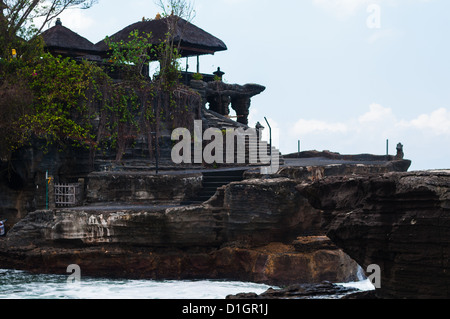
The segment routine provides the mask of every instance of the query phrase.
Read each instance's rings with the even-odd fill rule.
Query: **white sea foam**
[[[15,270],[0,270],[0,299],[224,299],[227,295],[245,292],[253,292],[259,294],[265,291],[271,286],[247,282],[231,281],[216,281],[206,280],[190,281],[184,280],[180,281],[128,280],[84,278],[78,283],[67,283],[67,276],[59,275],[37,275]]]
[[[350,287],[358,289],[362,291],[366,291],[375,290],[375,288],[371,281],[369,279],[365,279],[360,281],[344,283],[340,283],[338,284],[344,287]]]
[[[234,295],[240,293],[252,293],[261,294],[272,286],[248,282],[200,280],[196,281],[181,280],[159,281],[152,280],[102,279],[82,277],[80,283],[67,283],[67,276],[61,275],[38,275],[16,270],[0,270],[0,299],[223,299],[228,295]],[[338,284],[347,287],[354,287],[361,290],[370,290],[374,289],[370,281],[366,279],[361,281]]]

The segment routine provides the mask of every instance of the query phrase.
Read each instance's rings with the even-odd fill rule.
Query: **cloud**
[[[282,136],[289,136],[290,140],[299,138],[309,141],[315,141],[315,145],[331,144],[330,148],[355,146],[362,147],[371,147],[370,145],[378,144],[387,139],[410,140],[423,140],[425,137],[434,140],[450,140],[450,109],[442,108],[423,114],[411,119],[398,118],[392,109],[373,102],[369,107],[367,111],[359,116],[353,117],[345,121],[327,121],[311,119],[300,119],[295,122],[288,131],[281,125]]]
[[[441,107],[410,118],[401,117],[395,114],[395,109],[376,103],[371,103],[366,110],[343,121],[329,121],[309,119],[299,119],[292,125],[290,130],[281,125],[282,135],[287,138],[281,140],[282,152],[286,154],[297,151],[297,139],[301,140],[302,150],[321,150],[326,149],[338,152],[342,154],[357,154],[361,153],[386,154],[386,140],[389,140],[390,154],[395,154],[395,145],[400,142],[404,144],[406,157],[413,161],[412,169],[448,168],[448,157],[450,157],[450,149],[444,146],[450,144],[450,108]]]
[[[364,134],[364,132],[383,132],[387,134],[392,132],[403,133],[407,131],[414,131],[421,134],[427,133],[436,136],[448,135],[450,138],[450,110],[445,108],[440,108],[428,113],[422,114],[410,120],[397,118],[392,109],[373,102],[369,107],[369,110],[358,117],[353,119],[349,118],[347,122],[335,122],[316,120],[299,119],[293,126],[290,133],[295,136],[302,135],[312,135],[316,134],[329,135],[341,134],[345,135]]]
[[[362,115],[358,118],[359,123],[363,124],[372,122],[377,122],[385,120],[388,118],[392,118],[394,116],[392,110],[393,109],[383,107],[383,106],[379,104],[374,103],[369,106],[370,110],[366,113]]]
[[[85,31],[90,29],[94,24],[94,20],[86,15],[83,10],[72,9],[68,9],[61,14],[60,17],[64,25],[68,26],[72,30],[81,34]]]
[[[58,16],[61,20],[64,26],[81,35],[84,36],[83,34],[91,29],[95,24],[95,20],[87,15],[85,14],[85,10],[73,8],[71,9],[67,9]],[[36,18],[34,21],[35,25],[39,26],[43,23],[44,19],[42,18]],[[50,28],[54,26],[56,19],[54,19],[47,24],[44,29]]]
[[[450,135],[450,111],[445,108],[440,108],[428,114],[421,114],[416,118],[412,120],[408,121],[403,120],[398,123],[399,128],[410,128],[430,133],[436,136],[446,135]]]

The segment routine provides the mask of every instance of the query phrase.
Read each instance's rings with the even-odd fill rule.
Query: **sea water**
[[[358,280],[354,282],[342,283],[338,284],[345,287],[349,287],[358,289],[362,291],[367,291],[374,290],[375,288],[372,282],[366,276],[362,267],[358,265],[357,274],[357,278]]]
[[[63,275],[33,274],[24,271],[0,269],[0,299],[224,299],[228,295],[251,292],[261,294],[271,287],[276,289],[277,287],[248,282],[232,281],[200,280],[191,281],[187,280],[163,280],[165,281],[96,278],[82,277],[79,282],[68,282],[68,276]],[[370,290],[374,288],[368,280],[362,280],[357,282],[340,284],[345,286],[355,287],[361,290]]]
[[[185,280],[166,280],[162,281],[148,280],[115,279],[82,277],[79,282],[68,281],[68,275],[33,274],[23,271],[2,269],[0,273],[0,299],[224,299],[227,295],[248,292],[262,293],[271,286],[246,282],[230,281],[197,280],[193,281]]]

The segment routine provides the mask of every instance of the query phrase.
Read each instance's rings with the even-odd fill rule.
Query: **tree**
[[[2,8],[2,12],[0,15],[0,19],[6,20],[6,29],[15,34],[27,23],[25,22],[38,18],[43,18],[42,22],[39,28],[37,28],[37,34],[39,34],[47,23],[59,15],[65,10],[69,8],[79,8],[86,9],[92,6],[98,0],[0,0],[0,7]]]
[[[59,15],[65,10],[69,8],[80,8],[85,9],[91,7],[98,0],[0,0],[0,57],[8,59],[11,55],[12,45],[17,45],[20,47],[24,40],[34,40],[41,32],[47,23]],[[39,26],[34,26],[35,19],[39,19]],[[24,52],[18,52],[21,56]]]
[[[79,63],[69,58],[55,57],[45,52],[41,57],[22,66],[13,73],[6,74],[4,81],[0,81],[0,130],[3,134],[0,143],[0,158],[7,159],[18,149],[29,144],[36,139],[40,140],[44,150],[50,145],[63,148],[69,145],[89,148],[96,146],[95,131],[92,121],[98,114],[98,105],[103,99],[100,87],[104,85],[106,76],[100,68],[88,62]]]
[[[155,0],[156,3],[162,11],[162,17],[166,18],[165,21],[167,25],[167,32],[165,41],[162,47],[160,47],[159,52],[160,72],[163,76],[161,79],[165,82],[171,82],[171,78],[173,74],[178,68],[178,61],[179,55],[178,55],[180,47],[181,37],[176,44],[174,34],[179,33],[183,34],[184,30],[180,30],[179,21],[181,18],[191,23],[196,14],[192,2],[189,0]],[[164,78],[165,75],[169,78]]]
[[[159,6],[162,11],[163,16],[175,15],[186,20],[190,22],[194,19],[195,15],[194,5],[188,0],[156,0],[155,2],[157,6]]]

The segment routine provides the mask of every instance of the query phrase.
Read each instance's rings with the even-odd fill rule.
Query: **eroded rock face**
[[[319,211],[311,207],[307,201],[296,191],[296,182],[287,178],[275,178],[273,179],[253,179],[231,184],[223,188],[223,206],[228,212],[228,224],[227,235],[229,241],[238,240],[249,242],[255,244],[268,243],[268,237],[271,242],[279,242],[290,243],[300,235],[313,233],[320,234],[321,215]]]
[[[39,245],[56,241],[79,241],[85,244],[111,243],[142,246],[167,246],[180,247],[198,246],[217,247],[228,242],[238,242],[252,247],[273,242],[281,242],[290,243],[302,234],[319,231],[320,214],[307,203],[295,189],[296,183],[288,179],[280,178],[271,180],[255,180],[232,183],[222,188],[223,195],[220,200],[216,198],[202,205],[179,206],[171,207],[152,205],[131,208],[116,206],[95,206],[73,209],[58,209],[51,211],[38,211],[31,213],[11,230],[8,240],[12,242],[21,242],[28,238],[30,242]]]
[[[323,210],[328,230],[327,234],[335,244],[342,248],[365,269],[371,264],[378,264],[381,269],[381,288],[376,290],[377,296],[383,298],[448,298],[450,294],[450,190],[450,171],[425,171],[427,172],[390,173],[381,175],[345,177],[330,177],[311,184],[303,184],[297,188],[317,208]]]
[[[0,267],[25,269],[42,272],[64,273],[68,264],[79,264],[85,275],[142,278],[168,278],[177,279],[200,278],[247,280],[278,285],[296,283],[329,281],[340,282],[356,279],[357,264],[322,236],[320,211],[314,209],[296,189],[297,183],[287,178],[275,178],[235,182],[221,188],[209,202],[199,205],[169,207],[163,206],[141,206],[133,208],[107,207],[92,207],[33,212],[11,229],[6,239],[0,240]]]
[[[125,246],[176,247],[181,248],[193,245],[201,247],[208,247],[220,245],[224,241],[217,237],[215,232],[210,231],[216,226],[216,222],[212,215],[200,206],[188,206],[183,209],[179,207],[167,208],[150,208],[136,211],[124,210],[109,210],[105,207],[87,211],[73,210],[38,211],[31,213],[19,223],[14,226],[8,234],[7,241],[10,246],[33,246],[37,247],[59,245],[60,243],[83,247],[88,245],[116,244]]]

